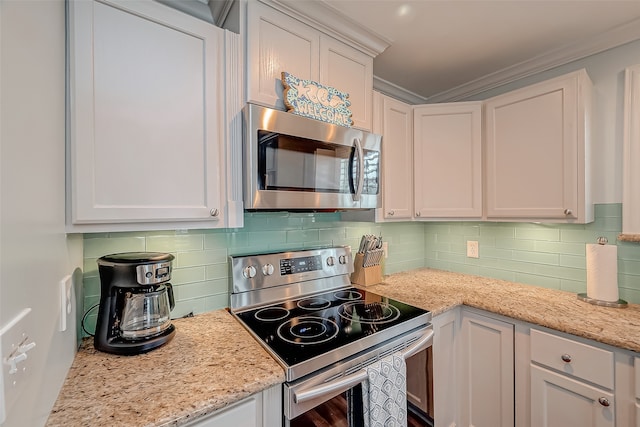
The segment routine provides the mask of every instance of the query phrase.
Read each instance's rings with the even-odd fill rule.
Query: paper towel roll
[[[610,302],[617,302],[619,298],[617,275],[617,245],[586,244],[586,251],[587,287],[587,296],[593,299]]]

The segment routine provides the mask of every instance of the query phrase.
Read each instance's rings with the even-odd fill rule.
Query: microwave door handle
[[[364,181],[364,155],[362,145],[360,139],[354,137],[354,141],[357,153],[358,165],[358,172],[357,183],[355,191],[353,195],[353,201],[359,201],[362,193]]]
[[[300,403],[314,399],[331,393],[340,392],[356,386],[368,378],[367,372],[365,368],[354,373],[330,382],[311,387],[305,390],[294,391],[293,396],[295,402]],[[405,360],[410,357],[432,345],[434,333],[433,328],[428,328],[420,338],[405,349],[400,352],[402,356]]]

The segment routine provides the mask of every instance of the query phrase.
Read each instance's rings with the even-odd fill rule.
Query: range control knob
[[[274,272],[274,267],[272,264],[268,263],[262,266],[262,272],[265,276],[269,276],[273,274]]]
[[[328,257],[326,262],[328,266],[333,266],[335,263],[335,258],[332,256],[330,256]]]
[[[339,263],[341,264],[345,264],[347,263],[347,259],[345,255],[340,255],[339,258]]]
[[[257,272],[255,267],[251,265],[246,267],[243,270],[243,276],[248,279],[254,278]]]

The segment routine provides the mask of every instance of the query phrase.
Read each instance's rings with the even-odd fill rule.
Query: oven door
[[[245,197],[246,209],[334,210],[345,209],[376,208],[379,204],[381,160],[379,136],[358,130],[330,124],[284,112],[248,105],[248,125],[245,138],[245,162],[246,170]]]
[[[361,383],[367,379],[366,367],[387,356],[399,352],[406,359],[422,351],[431,346],[433,338],[433,330],[431,324],[418,328],[400,338],[391,340],[371,350],[365,351],[346,361],[339,362],[318,373],[312,374],[298,381],[284,384],[284,427],[343,426],[358,426],[362,415],[362,404]],[[420,421],[417,425],[429,425]]]

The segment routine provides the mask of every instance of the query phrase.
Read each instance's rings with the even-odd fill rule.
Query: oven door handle
[[[315,386],[305,390],[293,391],[293,398],[296,403],[302,403],[339,390],[345,390],[355,386],[367,379],[367,370],[364,368],[355,373],[330,382]],[[420,339],[404,350],[400,352],[405,360],[410,357],[428,347],[432,344],[433,337],[434,333],[433,329],[429,329]]]

